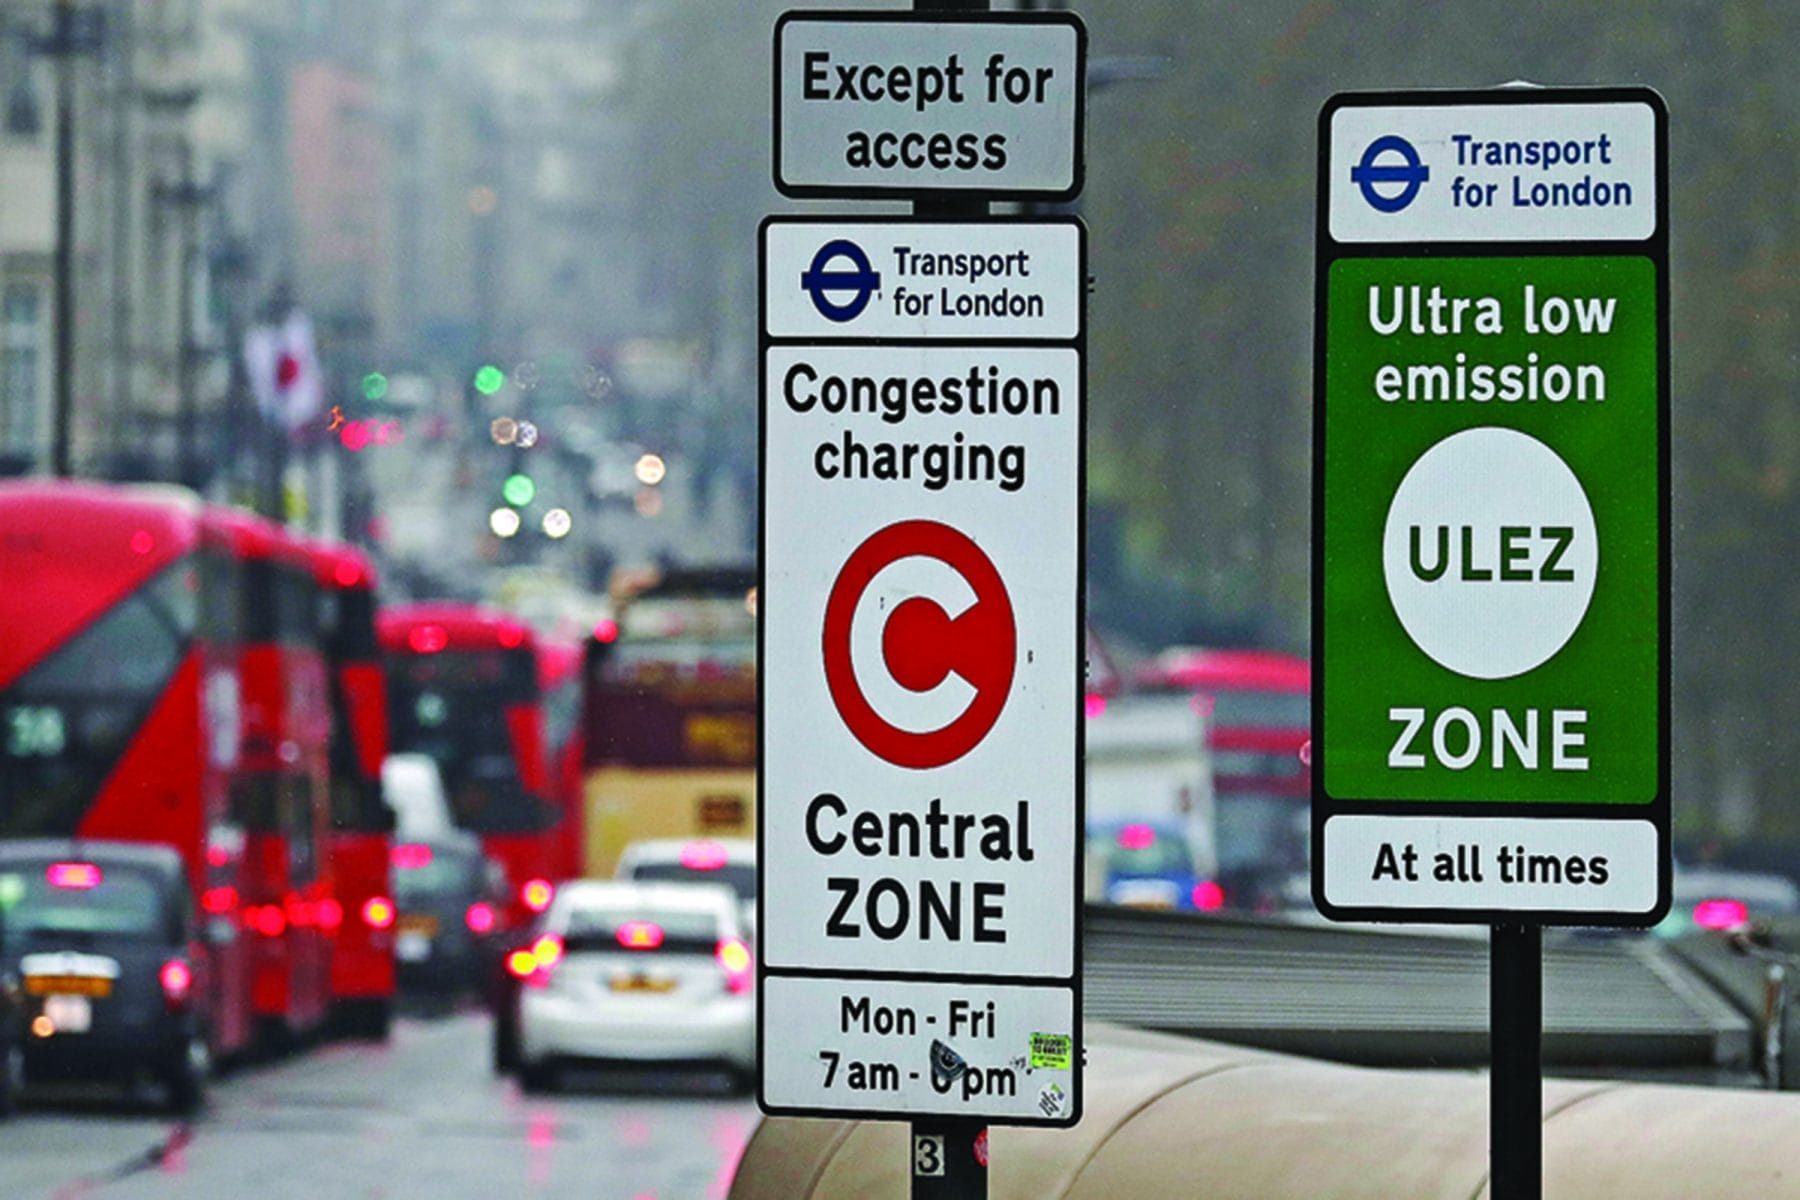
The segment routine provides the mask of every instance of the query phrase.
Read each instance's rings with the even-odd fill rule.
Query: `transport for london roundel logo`
[[[970,537],[945,524],[921,519],[889,524],[860,543],[839,572],[828,598],[823,627],[823,662],[831,698],[847,728],[866,749],[893,765],[929,770],[960,759],[984,739],[1005,707],[1015,674],[1017,634],[1011,600],[995,565]]]

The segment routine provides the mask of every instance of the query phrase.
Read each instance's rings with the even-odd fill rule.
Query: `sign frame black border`
[[[918,972],[767,967],[761,934],[766,928],[766,889],[758,888],[756,956],[756,1104],[765,1115],[834,1119],[912,1121],[924,1118],[970,1119],[996,1125],[1061,1129],[1074,1127],[1083,1117],[1085,1102],[1085,1041],[1083,1029],[1083,891],[1085,868],[1085,712],[1078,702],[1072,715],[1074,732],[1075,842],[1071,879],[1073,947],[1071,976],[996,976]],[[1074,349],[1080,390],[1077,420],[1077,466],[1075,626],[1078,700],[1085,692],[1088,405],[1087,342],[1089,307],[1089,235],[1081,217],[1056,213],[979,217],[835,213],[831,214],[770,214],[757,227],[758,411],[758,530],[756,563],[759,615],[756,625],[757,687],[756,837],[758,864],[768,864],[765,839],[767,679],[765,646],[768,447],[766,354],[773,347],[828,346]],[[1037,1119],[1015,1115],[983,1116],[961,1111],[850,1109],[771,1105],[766,1099],[761,1049],[765,1042],[765,982],[769,977],[824,978],[854,982],[920,982],[1062,989],[1070,992],[1072,1009],[1071,1106],[1064,1119]],[[767,333],[767,228],[779,224],[841,225],[849,224],[965,226],[1064,225],[1076,229],[1079,278],[1077,336],[1071,339],[1004,338],[772,337]]]
[[[1333,94],[1320,109],[1317,128],[1313,357],[1312,502],[1312,694],[1311,895],[1319,914],[1332,921],[1470,925],[1529,924],[1552,926],[1646,928],[1661,922],[1671,907],[1671,493],[1668,108],[1662,96],[1649,86],[1539,87],[1352,92]],[[1493,802],[1340,800],[1326,792],[1324,766],[1324,680],[1328,666],[1324,618],[1325,423],[1329,272],[1337,260],[1351,258],[1607,257],[1648,257],[1656,272],[1658,504],[1658,733],[1656,797],[1647,805]],[[1644,239],[1549,241],[1484,241],[1340,242],[1330,236],[1331,122],[1344,108],[1602,104],[1641,103],[1651,107],[1654,123],[1656,207],[1652,235]],[[1528,818],[1652,821],[1657,839],[1657,899],[1649,911],[1352,906],[1334,905],[1325,898],[1325,824],[1333,816]]]
[[[1088,36],[1085,24],[1077,14],[1067,10],[1013,11],[865,10],[797,9],[783,12],[773,26],[770,115],[772,144],[771,179],[776,191],[790,199],[851,199],[909,201],[954,199],[975,202],[1032,201],[1064,203],[1079,196],[1085,184],[1086,82]],[[892,184],[842,185],[789,183],[782,175],[782,37],[787,26],[795,21],[910,24],[1068,25],[1075,33],[1075,104],[1070,187],[1063,189],[995,188]]]

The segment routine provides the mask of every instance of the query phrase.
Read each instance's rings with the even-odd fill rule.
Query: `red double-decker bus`
[[[207,508],[202,517],[209,541],[222,548],[239,582],[231,593],[239,646],[240,712],[239,762],[230,789],[230,824],[242,839],[233,864],[227,854],[213,853],[220,867],[235,868],[242,920],[252,940],[252,1010],[264,1035],[277,1045],[319,1029],[331,1012],[331,947],[344,913],[333,892],[328,853],[330,713],[325,665],[318,643],[318,592],[308,554],[298,538],[273,522],[237,509]]]
[[[538,673],[544,708],[546,750],[551,798],[561,813],[557,855],[552,872],[557,879],[571,878],[581,874],[584,828],[582,795],[585,745],[583,678],[584,652],[580,643],[544,637],[538,642]]]
[[[521,924],[550,905],[562,850],[563,815],[557,803],[546,751],[545,703],[539,674],[537,637],[526,623],[484,606],[453,602],[424,602],[384,608],[377,613],[377,633],[387,667],[392,750],[427,754],[437,762],[456,825],[479,836],[487,854],[502,865],[508,877],[509,923]]]
[[[1307,869],[1307,820],[1311,786],[1310,762],[1305,752],[1310,734],[1311,664],[1304,658],[1266,650],[1175,648],[1139,668],[1134,683],[1147,690],[1177,690],[1189,693],[1207,723],[1214,781],[1220,878],[1228,903],[1236,907],[1272,908],[1281,906],[1283,894]]]
[[[244,1050],[252,1038],[252,966],[237,889],[250,886],[244,858],[246,840],[232,822],[232,787],[241,766],[239,623],[243,613],[238,565],[210,533],[198,498],[183,490],[21,480],[0,488],[0,673],[0,837],[69,836],[168,844],[180,852],[207,924],[195,964],[208,1039],[215,1058]]]
[[[375,632],[376,569],[361,551],[343,544],[315,542],[308,546],[314,581],[319,590],[319,633],[327,671],[331,721],[329,870],[340,915],[331,961],[331,990],[338,1024],[349,1032],[385,1039],[391,1023],[396,985],[394,938],[395,908],[390,862],[395,818],[381,796],[381,765],[388,752],[388,712],[384,670]]]

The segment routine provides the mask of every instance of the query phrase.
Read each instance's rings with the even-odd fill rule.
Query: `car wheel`
[[[25,1081],[24,1049],[15,1043],[7,1045],[0,1053],[0,1117],[9,1116],[17,1111]]]
[[[556,1088],[557,1080],[555,1067],[548,1063],[519,1063],[519,1076],[521,1089],[528,1094],[541,1094],[553,1092]]]
[[[171,1111],[178,1114],[189,1114],[197,1110],[204,1101],[206,1081],[211,1071],[210,1051],[205,1035],[197,1033],[188,1037],[181,1052],[170,1066],[164,1080],[168,1094],[168,1105]]]
[[[502,1014],[494,1017],[492,1044],[492,1063],[494,1072],[499,1075],[515,1074],[519,1069],[519,1053],[517,1028],[512,1020]]]
[[[387,1042],[391,1035],[394,1005],[391,1000],[368,1001],[367,1006],[358,1013],[359,1019],[356,1024],[356,1032],[362,1039],[379,1042]]]

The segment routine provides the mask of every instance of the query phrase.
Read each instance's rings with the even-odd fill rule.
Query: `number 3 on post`
[[[940,1177],[945,1174],[944,1155],[944,1136],[940,1134],[915,1134],[913,1140],[913,1173],[915,1177]]]

